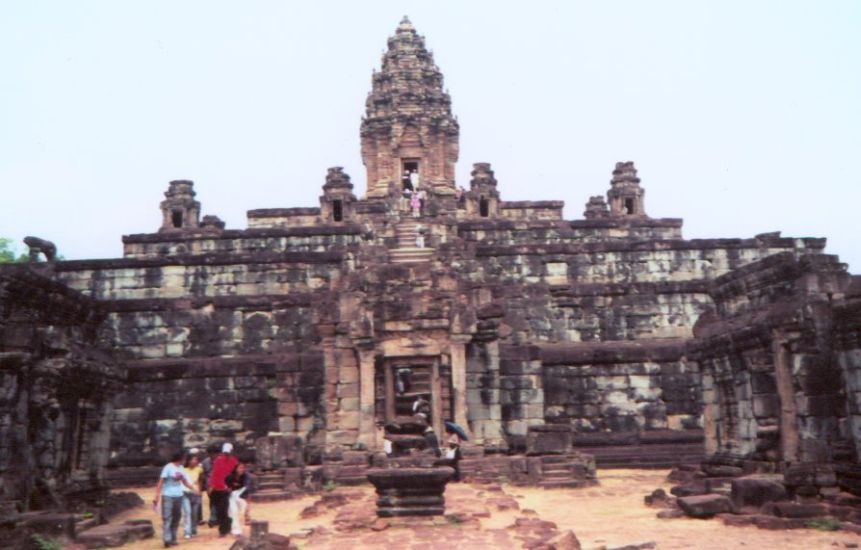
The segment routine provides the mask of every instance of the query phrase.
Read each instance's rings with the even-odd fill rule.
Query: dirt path
[[[447,511],[474,519],[465,523],[440,519],[411,522],[407,525],[395,525],[379,532],[363,527],[338,532],[334,527],[336,516],[342,529],[345,523],[366,521],[373,516],[374,495],[371,487],[337,488],[332,495],[343,494],[348,503],[330,510],[323,506],[315,517],[300,519],[300,512],[320,499],[319,494],[289,501],[255,504],[252,513],[254,519],[270,521],[270,531],[281,534],[299,533],[303,538],[293,538],[300,548],[335,548],[339,549],[378,548],[405,550],[443,548],[519,548],[523,540],[518,533],[508,528],[519,517],[538,518],[556,523],[561,531],[572,529],[584,549],[611,548],[654,541],[658,549],[688,549],[719,550],[738,548],[805,550],[861,547],[861,536],[844,532],[825,532],[813,530],[771,531],[749,527],[726,527],[719,520],[659,519],[655,517],[657,510],[643,506],[643,496],[658,487],[670,488],[664,481],[667,471],[623,470],[599,471],[601,485],[593,488],[549,490],[503,486],[499,492],[480,485],[452,484],[446,491]],[[216,530],[203,526],[197,539],[181,540],[179,549],[228,549],[233,542],[232,538],[219,539]],[[130,512],[117,520],[145,517],[154,521],[158,538],[138,543],[133,548],[150,549],[163,548],[160,537],[161,521],[149,507]],[[147,502],[151,501],[152,489],[143,489],[138,491]]]

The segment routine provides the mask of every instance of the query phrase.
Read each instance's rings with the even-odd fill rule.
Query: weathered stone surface
[[[757,474],[733,479],[731,483],[731,498],[735,507],[752,506],[758,507],[768,502],[784,500],[787,495],[782,476],[778,474]]]
[[[732,504],[729,498],[723,495],[713,494],[707,494],[703,495],[699,495],[680,497],[676,500],[679,506],[688,516],[701,519],[710,518],[718,514],[732,512]]]
[[[134,520],[119,524],[106,524],[78,533],[74,540],[88,548],[116,547],[139,540],[150,538],[154,537],[154,529],[152,523],[147,520]]]

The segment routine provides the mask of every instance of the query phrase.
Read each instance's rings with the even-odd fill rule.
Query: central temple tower
[[[423,37],[418,35],[408,18],[404,17],[393,36],[388,39],[388,49],[382,58],[381,70],[372,75],[372,89],[366,101],[366,113],[361,124],[361,145],[363,162],[367,170],[367,198],[381,198],[400,193],[405,185],[422,185],[435,195],[455,195],[455,166],[459,152],[459,126],[451,111],[451,98],[443,89],[443,76],[425,46]]]

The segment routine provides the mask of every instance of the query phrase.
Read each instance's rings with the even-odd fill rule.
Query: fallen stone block
[[[154,529],[151,520],[131,520],[121,524],[105,524],[79,533],[75,539],[77,543],[89,548],[117,547],[135,541],[153,537]]]
[[[644,497],[644,503],[648,506],[654,506],[667,507],[675,505],[675,498],[670,497],[663,489],[659,488],[654,490],[651,494]]]
[[[748,526],[754,524],[754,517],[750,515],[744,515],[730,514],[725,513],[721,514],[718,514],[717,517],[722,520],[723,524],[729,526]]]
[[[654,541],[649,541],[649,542],[627,545],[620,547],[615,547],[609,548],[606,550],[645,550],[652,549],[658,547]]]
[[[681,497],[676,500],[679,506],[688,516],[701,519],[713,517],[720,513],[732,512],[732,504],[729,498],[723,495],[711,494]]]
[[[774,512],[776,516],[786,518],[811,518],[822,517],[828,514],[828,510],[825,505],[817,503],[805,503],[783,502],[774,503]]]
[[[807,520],[800,518],[782,518],[766,515],[755,515],[753,518],[753,523],[757,528],[771,530],[777,530],[800,529],[806,527]]]
[[[733,479],[731,483],[731,500],[736,507],[753,506],[758,507],[768,502],[782,501],[788,497],[783,481],[783,476],[778,474],[756,474]]]
[[[707,494],[709,493],[704,482],[699,480],[687,484],[675,486],[671,488],[670,493],[678,497],[683,497]]]
[[[663,510],[657,513],[656,517],[660,519],[675,519],[685,517],[685,512],[678,508],[671,508],[673,509]]]
[[[546,542],[547,550],[581,550],[581,545],[575,534],[570,529],[556,535]]]
[[[24,519],[23,524],[35,533],[51,536],[65,536],[72,537],[75,531],[75,518],[73,514],[65,513],[51,513],[37,512],[23,514],[17,517]]]
[[[738,477],[743,475],[744,471],[741,467],[717,464],[702,464],[702,470],[711,477]]]

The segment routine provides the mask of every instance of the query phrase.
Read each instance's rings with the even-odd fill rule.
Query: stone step
[[[281,479],[276,481],[262,481],[258,480],[256,484],[258,490],[275,489],[283,489],[284,485],[284,481],[285,480]]]
[[[579,488],[585,485],[583,482],[578,480],[541,480],[538,485],[545,489],[570,488]]]
[[[566,464],[572,461],[572,457],[563,455],[546,455],[541,457],[541,461],[543,465],[549,465]]]
[[[267,489],[254,492],[251,498],[256,502],[271,502],[290,499],[294,497],[294,493],[283,489]]]
[[[428,262],[433,256],[435,250],[428,248],[401,248],[397,249],[389,250],[389,255],[390,263],[405,263]]]

